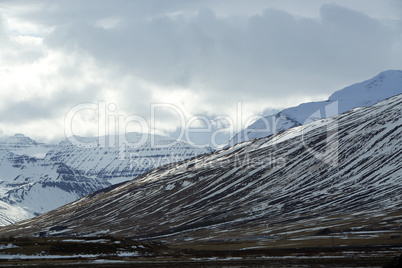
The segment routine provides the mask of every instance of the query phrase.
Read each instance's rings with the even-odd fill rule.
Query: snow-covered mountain
[[[0,225],[9,224],[41,214],[73,201],[92,192],[123,181],[130,180],[156,167],[166,164],[183,160],[201,154],[210,152],[211,148],[198,148],[181,141],[174,140],[166,137],[145,135],[146,141],[138,143],[144,135],[136,133],[129,133],[123,137],[115,136],[99,138],[76,137],[65,140],[56,145],[51,145],[37,142],[21,134],[17,134],[11,137],[0,139]],[[101,140],[105,141],[104,146]]]
[[[3,235],[37,235],[40,231],[51,235],[55,226],[63,226],[64,230],[58,235],[96,235],[101,233],[139,238],[167,239],[182,238],[198,240],[235,239],[242,237],[264,237],[270,241],[287,240],[289,245],[301,239],[309,239],[325,228],[330,228],[331,232],[344,233],[342,243],[347,245],[349,237],[356,233],[369,230],[378,235],[386,234],[389,240],[389,232],[400,232],[402,196],[402,94],[368,107],[357,108],[342,114],[284,131],[275,135],[238,144],[231,148],[178,163],[159,167],[131,181],[96,192],[67,205],[32,219],[0,229]]]
[[[80,171],[89,176],[93,176],[106,179],[113,184],[122,182],[134,178],[151,170],[156,167],[194,157],[198,155],[212,152],[212,148],[208,147],[195,147],[186,142],[170,138],[165,136],[136,133],[132,132],[125,135],[115,136],[108,136],[99,138],[92,138],[74,137],[74,140],[66,140],[62,142],[46,155],[46,159],[62,162]]]
[[[26,155],[18,155],[8,151],[0,150],[0,199],[2,202],[0,205],[7,208],[0,211],[0,225],[8,224],[46,212],[73,201],[92,192],[109,186],[111,184],[107,180],[98,178],[91,178],[83,175],[78,171],[69,167],[63,163],[47,160]]]
[[[268,116],[256,121],[245,129],[238,133],[231,139],[226,147],[232,146],[235,144],[257,138],[266,137],[277,132],[332,116],[345,112],[353,108],[372,105],[378,102],[388,98],[402,93],[402,71],[398,70],[388,70],[366,81],[349,86],[334,93],[326,101],[305,103],[295,107],[288,108],[276,114]]]

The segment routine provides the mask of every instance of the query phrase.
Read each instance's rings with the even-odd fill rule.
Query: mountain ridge
[[[225,148],[227,148],[237,143],[256,138],[266,137],[277,132],[325,118],[342,113],[354,108],[359,107],[369,106],[388,98],[402,93],[402,70],[389,70],[384,71],[372,78],[346,87],[333,93],[327,100],[315,102],[303,103],[297,106],[284,109],[276,114],[267,116],[258,120],[246,128],[235,135],[228,143]]]

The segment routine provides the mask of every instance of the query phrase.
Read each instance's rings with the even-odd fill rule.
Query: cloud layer
[[[244,118],[266,110],[283,108],[303,102],[322,99],[344,86],[369,78],[386,69],[401,69],[402,49],[402,27],[398,1],[362,1],[360,10],[356,5],[347,7],[335,4],[316,4],[301,14],[295,14],[299,2],[273,1],[270,7],[265,1],[257,1],[251,6],[242,1],[164,1],[9,1],[0,6],[3,15],[0,19],[0,75],[2,82],[0,96],[0,110],[3,115],[0,121],[0,129],[7,135],[13,132],[23,132],[34,137],[51,139],[63,137],[64,117],[70,108],[80,103],[104,101],[116,104],[113,116],[137,114],[149,119],[151,103],[171,103],[181,108],[186,117],[198,114],[236,116],[237,102],[242,101]],[[158,123],[160,133],[174,131],[178,125],[160,116]],[[97,134],[92,125],[83,123],[77,134]],[[37,130],[47,128],[49,133]],[[375,5],[379,6],[377,15]]]

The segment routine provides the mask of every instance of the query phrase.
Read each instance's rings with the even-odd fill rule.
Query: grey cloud
[[[291,95],[295,98],[320,94],[329,94],[343,86],[368,78],[386,69],[401,69],[402,51],[393,49],[401,45],[401,25],[392,27],[363,13],[332,4],[322,6],[319,18],[297,17],[283,10],[267,9],[253,16],[239,15],[217,16],[213,10],[214,2],[208,1],[97,1],[37,1],[37,9],[27,9],[15,15],[32,22],[54,27],[54,31],[44,37],[44,43],[49,49],[61,51],[79,59],[81,55],[92,57],[99,68],[106,70],[109,81],[118,81],[126,77],[138,78],[158,85],[168,91],[175,86],[190,90],[216,109],[210,113],[218,114],[226,107],[235,105],[238,100],[251,103],[262,100],[281,102],[285,96]],[[148,113],[152,94],[141,88],[116,88],[119,94],[124,96],[124,101],[117,105],[126,110]],[[95,26],[97,20],[113,17],[121,21],[115,28],[105,29]],[[102,97],[102,92],[90,90],[80,96],[65,96],[72,99],[69,103],[87,98],[91,100]],[[59,70],[61,78],[71,76],[78,78],[79,74],[67,68]],[[18,1],[22,6],[32,1]],[[179,12],[173,18],[170,13]],[[41,110],[37,116],[45,113]],[[227,0],[226,5],[233,3]],[[48,109],[53,109],[49,103]]]
[[[28,47],[25,47],[19,44],[12,43],[7,47],[13,49],[8,50],[7,53],[4,53],[3,58],[4,61],[9,63],[13,65],[29,63],[35,62],[35,61],[40,59],[45,55],[42,51]]]
[[[9,45],[9,40],[8,36],[6,32],[6,27],[4,19],[2,15],[0,13],[0,47],[7,47],[5,46]]]
[[[10,101],[3,106],[0,111],[2,115],[1,120],[2,123],[14,123],[20,124],[27,123],[31,121],[46,119],[53,120],[64,117],[67,111],[76,105],[85,102],[91,102],[94,96],[99,89],[99,87],[93,87],[87,86],[84,94],[78,94],[67,89],[61,89],[60,92],[55,93],[51,96],[43,97],[34,97],[20,101]]]
[[[4,62],[14,65],[18,64],[23,63],[33,62],[43,57],[43,53],[40,49],[30,46],[26,46],[18,43],[9,38],[8,30],[8,26],[4,18],[0,13],[0,54]]]
[[[151,20],[124,18],[124,23],[120,28],[109,30],[100,29],[83,20],[59,27],[46,39],[46,44],[54,48],[65,48],[69,50],[81,49],[94,57],[104,67],[119,68],[121,72],[133,74],[163,85],[176,84],[187,86],[199,82],[204,83],[206,90],[243,93],[246,89],[248,94],[253,93],[268,97],[269,90],[283,82],[290,88],[299,85],[284,80],[286,76],[304,76],[310,73],[341,77],[376,72],[378,68],[387,69],[387,65],[395,63],[394,57],[389,52],[393,42],[393,33],[378,21],[358,12],[334,5],[324,5],[321,10],[321,20],[297,18],[284,11],[267,9],[263,14],[241,19],[241,24],[230,17],[218,19],[212,10],[201,10],[195,18],[189,19],[179,15],[175,20],[165,16],[156,17]],[[299,81],[308,85],[311,78],[306,77],[305,81]],[[311,89],[310,93],[317,93],[317,89]]]
[[[33,120],[44,119],[50,119],[55,118],[56,110],[57,106],[53,107],[49,107],[49,103],[45,103],[45,100],[38,98],[28,100],[19,102],[9,103],[4,107],[0,110],[0,113],[3,115],[0,122],[5,123],[25,123],[29,122]]]
[[[165,13],[189,8],[195,3],[194,1],[178,0],[167,1],[163,0],[151,0],[147,1],[139,0],[117,0],[113,1],[103,0],[88,0],[84,2],[80,0],[59,1],[47,0],[38,0],[34,1],[26,0],[17,1],[13,0],[3,0],[3,4],[6,8],[16,6],[28,8],[18,10],[17,14],[21,17],[45,25],[62,25],[68,23],[80,21],[93,21],[107,17],[122,17],[129,18],[133,20]]]

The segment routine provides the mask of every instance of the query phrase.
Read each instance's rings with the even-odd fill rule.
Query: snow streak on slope
[[[18,235],[32,235],[49,231],[52,226],[67,226],[66,234],[94,235],[100,232],[140,238],[181,237],[185,236],[197,239],[225,239],[242,236],[297,234],[301,232],[315,233],[323,227],[334,226],[340,230],[355,228],[400,228],[395,215],[400,215],[402,204],[402,115],[402,96],[398,95],[370,107],[359,109],[283,132],[278,135],[238,144],[231,148],[176,164],[167,165],[153,170],[132,181],[93,193],[77,201],[40,216],[0,230],[3,234]],[[335,125],[339,131],[333,133]]]
[[[325,118],[345,112],[356,107],[369,106],[388,98],[402,93],[402,71],[386,71],[381,73],[373,78],[366,81],[349,86],[332,94],[327,101],[306,103],[300,105],[296,107],[288,108],[274,115],[268,116],[255,122],[251,125],[234,136],[232,140],[228,143],[228,147],[240,142],[256,138],[266,137],[277,132]],[[336,105],[335,107],[331,107],[331,104]]]

